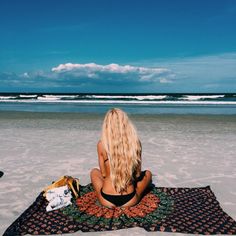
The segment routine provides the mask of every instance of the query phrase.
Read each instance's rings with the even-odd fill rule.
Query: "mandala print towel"
[[[111,209],[101,206],[97,200],[91,184],[80,187],[81,197],[71,205],[64,208],[49,212],[46,212],[47,202],[41,193],[30,207],[5,231],[4,236],[15,235],[23,235],[27,234],[38,235],[72,233],[80,230],[84,232],[95,231],[115,230],[134,227],[141,227],[148,231],[157,231],[176,232],[196,234],[236,234],[236,222],[222,210],[218,201],[209,186],[200,188],[176,188],[154,187],[143,198],[140,203],[133,207],[117,208]]]

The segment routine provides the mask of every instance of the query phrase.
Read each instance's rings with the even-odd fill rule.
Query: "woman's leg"
[[[91,181],[94,189],[98,197],[99,197],[101,189],[102,189],[103,183],[103,178],[101,172],[98,168],[95,168],[91,170],[90,175]]]
[[[137,182],[136,191],[136,195],[137,193],[138,200],[140,200],[145,190],[146,190],[152,179],[152,173],[148,170],[146,170],[145,173],[144,178],[143,176],[142,180]]]
[[[115,205],[106,200],[101,196],[101,190],[103,186],[103,181],[104,183],[103,177],[100,170],[97,168],[95,168],[91,170],[90,175],[91,181],[94,189],[96,193],[98,199],[101,204],[105,206],[111,208]]]

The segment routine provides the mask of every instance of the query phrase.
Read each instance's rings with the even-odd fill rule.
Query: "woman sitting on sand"
[[[129,119],[126,113],[119,109],[115,108],[107,112],[103,123],[101,140],[97,143],[98,159],[100,169],[95,168],[90,172],[91,180],[99,201],[103,205],[107,207],[126,206],[133,206],[139,202],[145,190],[151,181],[152,175],[148,170],[141,172],[141,155],[142,147],[135,128],[131,121]]]

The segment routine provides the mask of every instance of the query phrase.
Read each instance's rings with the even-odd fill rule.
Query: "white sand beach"
[[[62,175],[71,175],[79,178],[83,186],[90,182],[89,173],[91,169],[97,165],[96,145],[99,138],[103,115],[72,113],[0,112],[0,170],[4,172],[4,176],[0,180],[0,236],[5,230],[36,198],[43,188]],[[179,187],[194,187],[210,185],[225,212],[236,219],[236,116],[210,115],[131,115],[130,117],[136,126],[143,146],[143,169],[150,169],[153,174],[153,181],[156,186]],[[71,235],[156,235],[157,233],[150,233],[138,228],[108,232],[88,233],[77,232]],[[169,233],[161,233],[165,235],[176,235]]]

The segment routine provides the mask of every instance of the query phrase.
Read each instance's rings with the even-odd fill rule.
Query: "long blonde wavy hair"
[[[110,169],[110,173],[112,184],[116,191],[120,193],[126,191],[128,186],[133,179],[135,174],[138,172],[141,167],[141,143],[138,137],[136,129],[132,123],[129,119],[126,113],[121,110],[122,109],[114,108],[107,112],[106,116],[105,116],[102,128],[102,133],[101,140],[106,152],[109,157]]]

